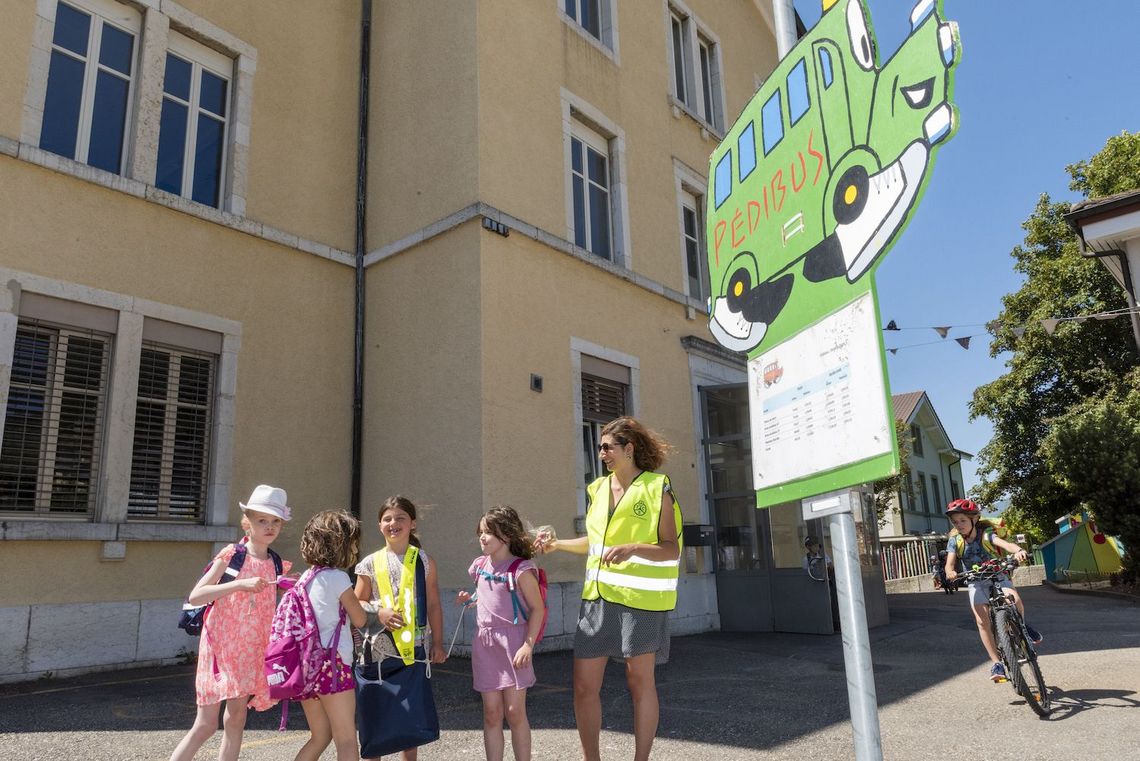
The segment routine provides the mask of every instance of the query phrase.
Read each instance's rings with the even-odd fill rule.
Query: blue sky
[[[956,72],[955,95],[960,121],[958,133],[940,151],[934,173],[914,219],[879,268],[877,278],[882,319],[894,319],[900,328],[955,325],[946,341],[887,354],[892,393],[926,390],[955,446],[976,455],[993,434],[988,419],[969,420],[968,403],[975,388],[1003,374],[1007,356],[989,357],[989,338],[981,324],[998,316],[1002,296],[1021,287],[1009,252],[1024,239],[1022,226],[1043,191],[1057,200],[1077,200],[1063,167],[1097,153],[1111,135],[1140,129],[1140,60],[1136,56],[1136,30],[1140,28],[1140,4],[1132,0],[1098,0],[1094,3],[997,0],[945,0],[945,17],[958,23],[964,53]],[[901,0],[867,0],[882,62],[887,60],[908,33],[910,4]],[[886,333],[887,347],[940,341],[937,332],[929,329]],[[795,0],[795,7],[809,29],[820,17],[819,0]],[[966,488],[976,484],[975,463],[963,462]],[[973,335],[969,350],[962,350],[952,337]]]

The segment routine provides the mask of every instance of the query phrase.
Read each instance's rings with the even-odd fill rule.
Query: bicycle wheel
[[[1004,639],[1008,642],[1011,661],[1007,663],[1007,671],[1015,689],[1026,701],[1032,710],[1042,717],[1048,716],[1051,711],[1049,694],[1038,664],[1036,654],[1026,639],[1019,618],[1010,611],[999,611],[999,622],[1004,625]],[[1007,658],[1006,650],[999,644],[1003,659]],[[999,638],[1003,636],[1000,630]]]
[[[1016,625],[1008,609],[998,609],[993,611],[997,647],[1006,671],[1007,678],[1017,693],[1021,693],[1022,688],[1021,673],[1015,648],[1015,637]]]
[[[1020,630],[1013,646],[1018,659],[1019,681],[1021,688],[1019,692],[1025,698],[1031,709],[1041,717],[1047,717],[1051,712],[1051,700],[1037,661],[1037,655],[1024,637]]]

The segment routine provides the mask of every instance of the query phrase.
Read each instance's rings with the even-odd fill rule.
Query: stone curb
[[[1126,601],[1132,604],[1140,603],[1140,597],[1130,594],[1099,589],[1082,589],[1063,586],[1047,580],[1042,583],[1046,586],[1056,591],[1067,594],[1096,596]]]

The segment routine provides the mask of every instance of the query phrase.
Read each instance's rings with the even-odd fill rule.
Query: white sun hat
[[[269,514],[279,518],[283,521],[289,521],[291,517],[291,511],[287,504],[287,496],[284,489],[263,484],[257,486],[253,491],[247,503],[238,503],[243,510],[250,510]]]

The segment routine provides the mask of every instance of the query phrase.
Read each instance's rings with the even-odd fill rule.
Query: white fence
[[[930,574],[930,556],[937,556],[939,550],[944,549],[946,544],[946,537],[941,535],[931,535],[922,537],[906,537],[881,539],[881,564],[884,580],[887,581]]]

